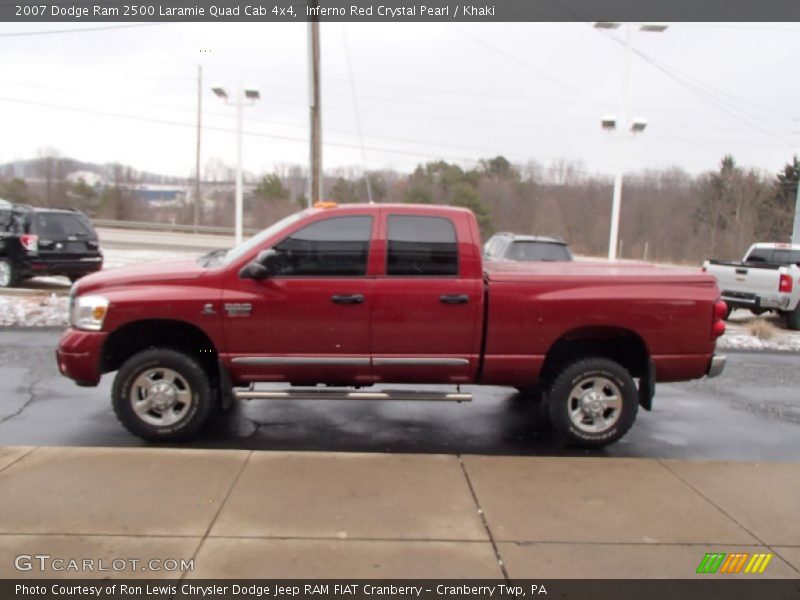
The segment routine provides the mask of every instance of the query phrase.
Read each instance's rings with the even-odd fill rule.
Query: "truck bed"
[[[716,281],[713,276],[703,273],[698,269],[683,267],[665,267],[639,262],[629,262],[611,263],[604,261],[547,262],[509,262],[489,262],[484,266],[488,282],[512,282],[575,279],[583,281],[589,279],[612,283],[616,282],[621,284],[634,282],[639,283],[682,283],[712,284]]]

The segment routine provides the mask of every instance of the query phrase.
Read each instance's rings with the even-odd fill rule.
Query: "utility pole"
[[[194,215],[194,224],[197,228],[200,219],[201,185],[201,174],[200,170],[201,158],[201,146],[202,102],[202,65],[198,65],[198,93],[197,116],[197,133],[196,156],[196,169],[195,192]]]
[[[307,206],[311,207],[314,203],[322,201],[322,164],[321,141],[320,80],[320,59],[319,26],[318,16],[314,16],[308,23],[309,51],[310,101],[310,126],[311,130],[310,149],[310,187]],[[314,0],[309,4],[313,7],[318,7],[318,1]]]

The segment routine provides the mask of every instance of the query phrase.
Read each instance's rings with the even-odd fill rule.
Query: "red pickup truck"
[[[337,205],[325,203],[283,219],[232,250],[215,252],[201,258],[106,270],[78,280],[70,294],[70,328],[62,334],[57,352],[59,370],[82,386],[95,386],[104,373],[117,371],[111,404],[122,424],[134,434],[157,442],[190,438],[217,409],[227,408],[235,399],[308,397],[470,400],[460,384],[512,386],[546,403],[554,429],[568,444],[598,448],[620,439],[633,424],[639,405],[650,410],[655,383],[715,376],[722,371],[726,358],[715,355],[715,341],[724,331],[725,307],[713,276],[640,265],[561,263],[518,263],[483,265],[479,230],[473,213],[460,208],[410,205]],[[388,383],[453,384],[453,392],[394,392],[371,386]],[[286,382],[286,389],[256,389],[258,382]]]

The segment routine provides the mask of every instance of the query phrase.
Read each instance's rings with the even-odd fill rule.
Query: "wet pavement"
[[[601,455],[630,457],[774,461],[800,461],[800,354],[730,353],[727,371],[717,379],[658,386],[653,412],[640,411],[636,424],[623,440],[600,452],[586,452],[562,448],[548,431],[538,407],[520,398],[511,387],[464,387],[474,394],[474,401],[464,404],[387,401],[253,401],[238,404],[231,412],[216,417],[193,442],[175,445],[181,447],[263,450],[565,456]],[[151,446],[122,429],[111,410],[109,396],[113,375],[106,375],[98,388],[80,388],[58,374],[53,353],[60,331],[0,329],[0,445],[91,446]]]

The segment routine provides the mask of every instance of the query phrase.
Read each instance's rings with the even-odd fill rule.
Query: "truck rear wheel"
[[[572,363],[562,370],[550,387],[547,400],[550,417],[553,427],[560,438],[569,445],[584,448],[601,448],[622,438],[634,423],[638,408],[637,393],[635,383],[626,369],[614,361],[601,358],[588,358]]]
[[[131,433],[147,440],[159,442],[174,442],[188,439],[202,426],[209,416],[213,403],[213,397],[208,376],[197,362],[183,353],[174,350],[155,348],[135,354],[122,365],[115,379],[112,391],[112,404],[118,419]]]

